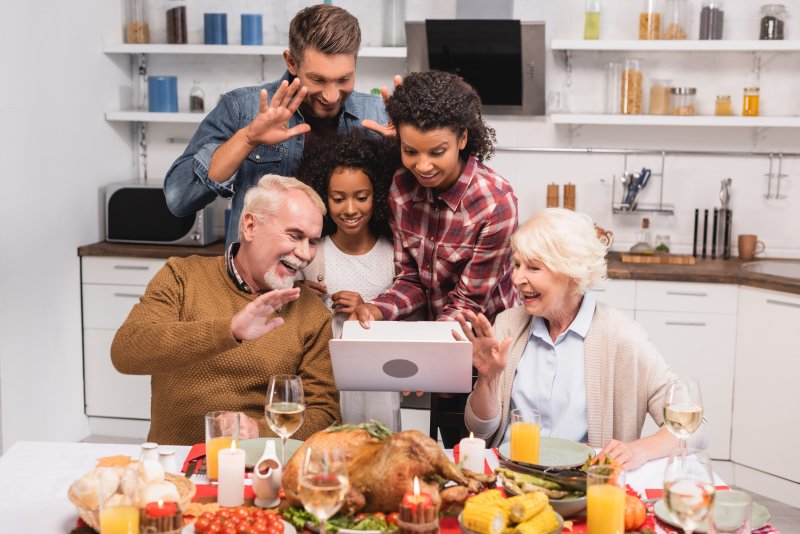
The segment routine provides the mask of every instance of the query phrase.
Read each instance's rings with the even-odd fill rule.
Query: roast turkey
[[[406,431],[392,434],[379,424],[372,423],[363,425],[338,427],[318,432],[307,439],[287,464],[283,472],[282,484],[287,501],[292,505],[302,506],[298,493],[298,479],[307,448],[340,449],[347,459],[350,487],[340,512],[348,514],[359,512],[385,512],[398,510],[404,494],[413,490],[413,479],[418,476],[422,491],[430,493],[434,502],[446,507],[457,502],[463,503],[469,494],[479,492],[485,484],[493,483],[492,477],[487,478],[463,471],[450,460],[440,446],[428,436],[418,431]],[[440,491],[441,487],[449,480],[458,484]]]

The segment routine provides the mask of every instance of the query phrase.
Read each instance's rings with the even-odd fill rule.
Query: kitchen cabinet
[[[800,351],[794,329],[800,325],[800,296],[780,292],[746,287],[739,287],[739,311],[736,342],[736,363],[732,444],[731,457],[735,463],[800,483],[800,464],[797,460],[797,445],[800,441],[800,430],[798,410],[798,378],[800,374]]]
[[[714,460],[728,460],[730,456],[730,442],[734,377],[734,363],[737,303],[737,285],[674,282],[636,281],[635,318],[644,328],[672,371],[681,376],[695,377],[699,380],[703,397],[704,411],[710,422],[708,429],[710,441],[708,453]],[[642,434],[648,436],[658,429],[649,415]]]
[[[635,313],[636,281],[632,280],[618,280],[608,279],[601,288],[592,290],[596,296],[598,301],[616,309],[634,320]]]
[[[150,376],[123,375],[114,369],[110,357],[110,349],[115,333],[127,317],[130,310],[143,294],[150,279],[166,262],[162,259],[150,259],[83,256],[81,260],[82,270],[82,309],[84,352],[85,401],[87,416],[150,420]]]

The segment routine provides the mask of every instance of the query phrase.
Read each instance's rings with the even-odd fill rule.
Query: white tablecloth
[[[67,497],[67,491],[72,482],[94,467],[98,458],[113,455],[127,455],[138,458],[140,449],[138,445],[42,442],[18,442],[0,458],[0,532],[42,534],[68,533],[75,526],[78,515],[76,510]],[[628,473],[627,483],[641,493],[648,488],[661,488],[666,459],[650,462],[636,471]],[[173,447],[178,465],[182,464],[191,447],[179,446]],[[497,460],[491,451],[487,450],[486,460],[492,468],[497,467]],[[717,484],[723,484],[722,480],[717,477]],[[447,451],[451,458],[453,451]]]

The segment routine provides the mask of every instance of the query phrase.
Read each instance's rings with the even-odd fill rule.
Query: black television
[[[485,20],[449,19],[406,22],[407,62],[409,71],[442,70],[458,74],[475,87],[481,97],[484,114],[545,115],[545,22],[525,22],[517,20]]]

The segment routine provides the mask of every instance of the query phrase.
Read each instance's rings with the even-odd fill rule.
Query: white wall
[[[129,128],[115,128],[104,121],[103,111],[115,104],[120,87],[127,76],[128,60],[117,64],[101,53],[103,0],[83,1],[80,6],[57,0],[6,3],[0,22],[3,78],[0,87],[0,177],[4,189],[0,201],[0,371],[0,423],[3,451],[19,440],[78,440],[89,431],[83,405],[80,276],[77,246],[101,240],[100,186],[130,173],[131,157]]]

